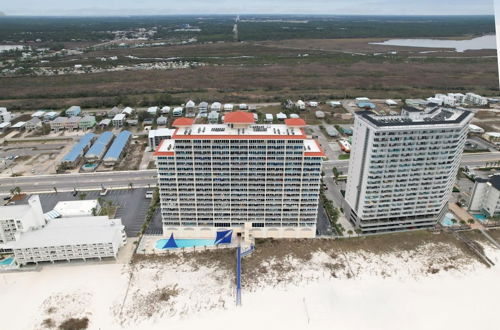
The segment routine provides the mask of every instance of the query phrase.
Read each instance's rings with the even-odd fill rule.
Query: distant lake
[[[17,49],[21,49],[25,46],[19,45],[0,45],[0,52],[12,50]]]
[[[496,49],[496,35],[487,35],[484,36],[466,40],[458,40],[436,39],[393,39],[382,42],[376,42],[371,44],[395,46],[413,47],[432,48],[454,48],[458,52],[463,52],[467,50]]]

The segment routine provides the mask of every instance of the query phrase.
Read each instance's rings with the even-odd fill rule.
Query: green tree
[[[21,192],[21,188],[18,186],[15,187],[10,190],[10,193],[13,195],[19,195]]]
[[[336,182],[338,180],[340,173],[336,167],[334,167],[333,166],[332,171]]]

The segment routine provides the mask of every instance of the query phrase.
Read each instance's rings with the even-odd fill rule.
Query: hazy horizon
[[[79,1],[49,0],[45,1],[29,0],[8,3],[4,0],[0,0],[0,11],[9,16],[122,16],[197,15],[302,15],[333,15],[342,16],[353,15],[376,16],[421,16],[494,15],[494,5],[493,0],[479,0],[472,2],[468,0],[447,0],[437,2],[433,0],[422,0],[418,2],[411,0],[361,0],[354,2],[347,0],[326,1],[322,0],[311,0],[306,2],[299,0],[255,0],[250,3],[232,0],[219,0],[210,2],[198,0],[185,0],[181,2],[154,0],[144,0],[140,2],[129,0],[93,0]]]

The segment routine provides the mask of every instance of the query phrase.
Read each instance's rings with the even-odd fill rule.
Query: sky
[[[372,15],[490,15],[494,14],[493,5],[493,0],[245,0],[119,0],[21,0],[17,1],[7,0],[0,0],[0,11],[8,15],[66,15],[70,16],[89,15],[140,15],[213,14],[317,14],[344,15],[353,14]]]

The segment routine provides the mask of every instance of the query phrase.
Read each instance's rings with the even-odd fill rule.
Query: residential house
[[[65,129],[65,126],[68,119],[67,117],[58,117],[51,121],[50,124],[51,130],[56,131],[56,132],[61,130]]]
[[[217,111],[217,112],[221,111],[222,105],[220,102],[213,102],[210,107],[210,110],[213,111]]]
[[[54,111],[49,111],[51,112],[46,112],[43,116],[43,120],[44,122],[48,122],[53,120],[57,118],[59,115],[60,114]]]
[[[112,123],[114,127],[121,127],[125,124],[126,116],[124,113],[118,113],[120,114],[116,114],[112,120]]]
[[[123,109],[122,113],[126,115],[127,116],[131,116],[135,111],[134,109],[130,107],[127,107]]]
[[[96,125],[96,121],[95,116],[87,115],[85,115],[85,116],[81,118],[79,124],[79,128],[84,130],[87,129],[94,127]]]
[[[100,121],[98,125],[102,129],[109,127],[109,126],[111,123],[111,119],[104,119]]]
[[[11,112],[7,111],[7,108],[3,107],[0,107],[0,123],[7,123],[11,121],[12,120],[12,116]]]
[[[162,116],[159,116],[156,120],[157,125],[160,126],[166,126],[168,121],[166,117]]]
[[[33,117],[33,118],[26,122],[26,130],[30,131],[31,130],[37,129],[42,127],[42,120],[38,117]]]
[[[203,113],[207,113],[208,111],[208,103],[203,101],[204,102],[200,102],[198,106],[198,110],[200,114]]]
[[[81,113],[81,109],[80,106],[70,106],[65,112],[66,116],[69,117],[77,116]]]
[[[81,119],[82,118],[78,116],[75,116],[68,118],[65,124],[65,128],[71,131],[79,128],[79,124]]]
[[[195,103],[191,100],[190,100],[186,103],[185,107],[186,111],[186,117],[194,117],[196,115],[195,110]]]
[[[118,114],[122,113],[122,110],[119,108],[115,106],[116,107],[114,107],[110,110],[107,112],[107,117],[111,119],[115,117]]]
[[[214,111],[211,111],[208,115],[208,122],[211,124],[217,124],[219,119],[219,115],[218,112]]]

